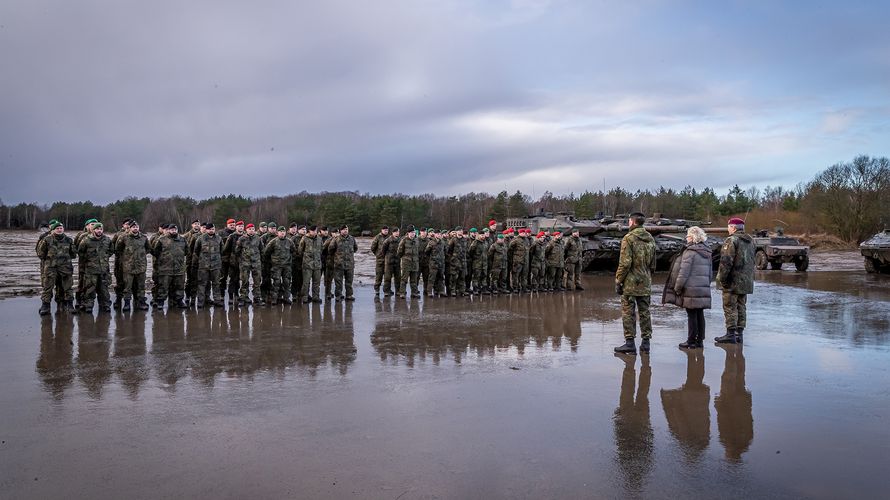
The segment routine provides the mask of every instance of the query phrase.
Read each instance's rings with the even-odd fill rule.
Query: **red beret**
[[[729,219],[728,224],[731,225],[743,225],[746,223],[743,219],[736,217]]]
[[[488,222],[488,224],[489,226],[494,225],[498,224],[497,223],[497,221],[493,219]]]
[[[545,232],[544,231],[540,231],[537,233],[537,237],[541,237],[545,236]]]
[[[236,222],[236,225],[244,225],[244,221],[243,221],[240,220]]]
[[[236,222],[235,220],[230,218],[226,222],[226,224],[231,224]]]
[[[246,225],[246,228],[253,228],[256,226],[252,223],[250,223]],[[243,222],[238,222],[241,223],[243,224]]]
[[[511,227],[507,229],[507,234],[511,234],[515,233],[515,229]]]
[[[509,234],[509,229],[504,229],[506,230],[503,230],[501,234],[505,235]]]
[[[556,231],[552,233],[554,236],[557,235],[561,235],[562,233],[560,231]]]

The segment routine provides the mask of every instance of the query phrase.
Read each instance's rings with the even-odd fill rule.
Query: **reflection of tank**
[[[860,244],[860,251],[864,258],[865,269],[869,273],[890,273],[890,229],[884,229],[883,231],[876,234],[869,239]]]
[[[779,270],[784,263],[793,263],[798,271],[806,271],[809,263],[809,246],[802,245],[797,239],[785,236],[781,228],[777,228],[776,234],[771,235],[765,230],[758,230],[754,236],[755,250],[755,268],[765,270],[768,266],[773,270]]]
[[[629,230],[627,218],[622,216],[597,219],[577,219],[570,213],[543,213],[538,215],[509,219],[505,222],[507,227],[531,229],[533,234],[542,231],[560,231],[564,233],[578,230],[584,243],[583,260],[582,265],[585,270],[617,268],[621,241]],[[656,217],[647,219],[644,228],[654,236],[656,243],[657,264],[659,268],[666,269],[672,257],[678,254],[684,247],[686,230],[693,226],[705,226],[709,224],[704,222]],[[719,253],[723,239],[709,235],[705,243],[711,248],[716,263],[719,258]],[[715,232],[712,228],[705,231]]]

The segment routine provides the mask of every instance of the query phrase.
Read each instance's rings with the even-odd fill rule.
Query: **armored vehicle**
[[[755,268],[765,270],[768,266],[773,270],[781,270],[783,263],[794,263],[796,270],[803,272],[807,270],[809,262],[809,246],[801,244],[797,239],[785,236],[781,228],[777,228],[776,233],[771,235],[767,230],[757,230],[754,238],[755,248]]]
[[[578,230],[583,241],[582,266],[584,270],[607,269],[616,269],[619,260],[621,240],[629,230],[627,218],[620,216],[595,219],[578,219],[571,213],[542,213],[537,215],[507,219],[506,227],[531,229],[534,234],[540,231],[559,231],[565,233]],[[667,269],[673,256],[681,252],[685,245],[685,235],[688,228],[695,225],[703,226],[708,223],[678,219],[658,218],[648,218],[644,226],[655,238],[657,263],[658,269]],[[719,254],[723,239],[709,235],[706,243],[713,251],[715,266],[719,259]]]
[[[881,232],[876,234],[869,239],[860,244],[860,251],[864,258],[865,269],[869,273],[890,273],[890,229],[885,229]]]

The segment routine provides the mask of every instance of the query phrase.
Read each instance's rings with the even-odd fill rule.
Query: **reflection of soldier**
[[[634,399],[635,371],[635,358],[618,353],[617,357],[625,362],[618,408],[616,409],[614,417],[614,427],[618,465],[625,479],[625,489],[631,493],[640,493],[646,473],[650,470],[653,463],[654,435],[650,420],[648,395],[651,378],[651,372],[648,355],[643,355],[638,388]]]
[[[141,318],[130,321],[120,321],[116,323],[113,360],[114,366],[122,385],[132,400],[137,400],[140,389],[149,377],[149,371],[146,365],[146,354],[145,321]]]
[[[725,455],[728,460],[735,462],[741,461],[741,455],[747,451],[753,439],[752,395],[745,387],[745,362],[742,347],[738,345],[720,345],[726,353],[724,371],[721,378],[721,387],[720,392],[715,398],[719,439],[725,450]]]
[[[171,310],[165,314],[152,316],[152,344],[151,351],[154,368],[157,378],[164,383],[164,389],[170,392],[174,392],[177,381],[186,376],[189,370],[189,363],[183,358],[182,353],[185,349],[186,343],[184,338],[185,328],[185,320],[182,312]]]
[[[661,389],[661,398],[667,422],[671,433],[679,443],[686,459],[690,465],[697,463],[709,445],[710,437],[710,413],[709,409],[710,389],[707,385],[703,384],[704,372],[704,361],[703,350],[687,350],[687,367],[686,382],[678,389],[667,390]]]
[[[81,315],[77,317],[78,335],[78,354],[75,366],[78,377],[85,388],[89,397],[95,400],[101,399],[102,390],[111,378],[112,374],[109,364],[110,347],[111,343],[108,336],[111,318],[109,315],[99,315],[98,320],[91,315]]]
[[[64,391],[72,384],[74,377],[72,367],[73,344],[71,338],[73,326],[71,315],[57,315],[55,323],[50,317],[41,318],[41,325],[40,352],[36,364],[36,371],[46,390],[56,400],[61,400],[64,396]]]

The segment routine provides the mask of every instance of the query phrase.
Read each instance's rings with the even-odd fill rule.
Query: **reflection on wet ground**
[[[708,346],[702,351],[682,352],[675,345],[685,338],[685,313],[655,304],[653,353],[646,356],[615,356],[611,348],[621,340],[620,314],[609,275],[586,275],[584,293],[402,301],[372,299],[370,288],[358,288],[358,302],[270,308],[37,317],[35,298],[0,300],[0,377],[0,488],[8,498],[83,497],[157,498],[166,496],[360,498],[722,497],[873,497],[882,494],[890,405],[890,342],[887,338],[890,297],[887,283],[847,273],[799,273],[759,272],[756,293],[750,300],[746,346]],[[722,315],[715,309],[706,313],[709,337],[721,333]]]

